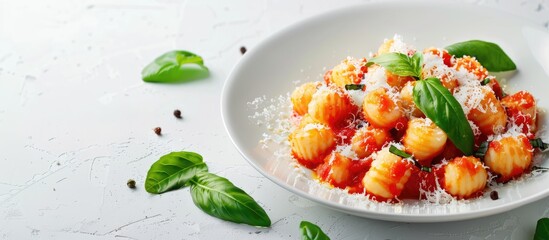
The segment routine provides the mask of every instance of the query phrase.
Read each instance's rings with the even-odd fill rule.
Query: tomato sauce
[[[401,194],[399,198],[408,199],[423,199],[426,197],[422,195],[420,190],[431,192],[437,189],[437,181],[443,181],[444,168],[433,168],[431,172],[426,172],[421,170],[417,168],[413,168],[412,173]]]
[[[503,147],[499,141],[493,141],[489,143],[489,148],[493,149],[494,151],[498,152],[502,151]]]
[[[378,108],[380,112],[391,112],[395,107],[395,106],[391,98],[386,94],[381,95],[380,93],[379,99],[379,103]]]
[[[473,176],[477,174],[478,172],[478,168],[482,167],[483,166],[479,166],[474,163],[466,157],[459,157],[461,158],[456,158],[453,160],[455,164],[466,170],[470,176]]]
[[[335,134],[337,137],[336,141],[338,145],[350,144],[351,142],[351,140],[354,135],[356,131],[357,130],[353,127],[346,127],[344,128],[334,129]]]

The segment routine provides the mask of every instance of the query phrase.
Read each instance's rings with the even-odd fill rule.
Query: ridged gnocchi
[[[411,162],[389,152],[389,148],[385,147],[377,153],[368,172],[367,171],[364,177],[362,183],[365,189],[366,193],[371,195],[380,200],[392,199],[398,197],[402,191],[411,174],[413,165]]]
[[[367,126],[358,130],[354,135],[351,140],[351,145],[352,149],[356,154],[360,158],[364,158],[369,156],[373,153],[378,151],[385,145],[392,140],[392,136],[387,129],[376,128],[372,126]]]
[[[312,170],[319,181],[354,194],[364,194],[374,200],[393,202],[403,198],[426,199],[441,193],[459,200],[482,196],[491,181],[506,182],[518,178],[531,169],[536,135],[538,130],[536,101],[530,92],[520,91],[507,97],[498,82],[476,58],[469,56],[455,57],[442,48],[428,48],[420,52],[403,42],[399,35],[383,43],[372,57],[394,52],[393,57],[408,57],[408,61],[415,61],[414,57],[421,53],[420,69],[412,75],[402,75],[388,65],[373,61],[370,65],[366,58],[348,58],[324,73],[324,81],[305,83],[297,87],[290,96],[293,108],[293,129],[288,138],[293,157],[302,165]],[[443,105],[426,109],[423,97],[425,83],[418,91],[416,85],[427,78],[437,78],[444,88],[436,88],[445,99],[455,98],[455,105]],[[472,149],[465,149],[459,144],[464,134],[456,136],[451,124],[471,126],[472,135],[468,140]],[[451,118],[460,113],[460,123],[450,121],[450,128],[442,126],[432,112]],[[463,112],[456,113],[447,109],[460,107]],[[430,102],[444,101],[431,96]]]
[[[486,185],[488,178],[488,174],[481,161],[477,158],[471,156],[467,157],[459,157],[452,159],[449,163],[444,166],[444,175],[443,188],[453,196],[462,199],[471,197],[482,192]]]
[[[299,115],[303,115],[307,113],[308,111],[308,106],[312,98],[320,84],[317,82],[307,82],[298,87],[292,92],[291,97],[291,101],[293,106],[293,110]]]
[[[365,58],[360,59],[348,58],[341,63],[333,68],[326,76],[325,80],[328,84],[332,83],[340,87],[345,87],[346,84],[357,84],[361,82],[365,72],[367,71],[366,62]]]
[[[386,89],[382,88],[378,88],[366,94],[362,107],[365,118],[370,124],[377,127],[382,128],[390,129],[395,127],[398,122],[403,116],[402,112],[398,106],[395,102],[389,95]]]
[[[418,160],[423,165],[427,166],[431,165],[431,160],[433,159],[443,151],[447,140],[447,134],[443,131],[430,120],[425,118],[416,118],[409,121],[407,130],[402,140],[402,142],[409,153],[413,154],[414,158]]]
[[[505,182],[519,176],[529,167],[532,162],[533,153],[533,149],[527,137],[523,135],[517,136],[509,136],[496,140],[490,142],[484,158],[485,163],[491,171],[498,175],[497,181],[501,182]]]
[[[471,109],[467,116],[472,122],[476,124],[480,130],[484,135],[489,135],[502,133],[505,129],[507,122],[507,117],[504,109],[499,100],[495,96],[492,90],[488,88],[482,88],[483,97],[478,105]]]
[[[289,139],[294,156],[304,165],[308,167],[315,167],[322,162],[324,156],[328,155],[335,146],[335,135],[329,127],[320,123],[310,123],[290,134]]]
[[[328,86],[320,87],[313,96],[308,106],[308,114],[317,121],[331,126],[335,126],[354,114],[356,110],[356,106],[352,102],[348,94],[340,88],[335,86],[330,85]]]
[[[317,171],[317,173],[321,179],[328,182],[336,187],[340,187],[344,188],[351,180],[352,174],[349,170],[352,160],[345,156],[337,152],[332,152],[331,154],[325,157],[324,163],[324,167],[320,166]]]

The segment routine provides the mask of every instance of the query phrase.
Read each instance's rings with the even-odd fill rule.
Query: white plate
[[[266,129],[264,125],[257,125],[255,120],[250,118],[257,110],[248,103],[264,95],[268,100],[290,92],[296,87],[295,80],[302,82],[320,80],[324,72],[348,56],[363,57],[376,50],[385,38],[391,38],[396,32],[404,37],[404,41],[420,49],[432,46],[443,47],[456,42],[474,39],[479,39],[498,43],[517,64],[518,70],[508,82],[508,92],[527,90],[539,99],[538,106],[548,110],[548,96],[543,92],[549,89],[549,80],[532,54],[523,33],[525,27],[532,27],[531,23],[508,14],[477,6],[434,2],[411,3],[407,2],[391,2],[356,6],[332,12],[303,21],[273,35],[247,53],[234,69],[225,83],[222,99],[222,114],[224,123],[233,143],[250,164],[272,181],[294,193],[332,208],[355,215],[384,220],[412,222],[436,222],[469,219],[500,213],[540,199],[549,195],[549,173],[539,175],[523,181],[498,188],[500,200],[494,201],[487,197],[465,203],[445,205],[434,205],[415,202],[395,205],[379,203],[358,202],[344,194],[335,193],[318,184],[310,184],[310,180],[297,173],[291,165],[292,160],[288,158],[279,159],[275,158],[276,145],[263,150],[260,142]],[[543,118],[542,124],[547,127],[547,120]],[[546,160],[542,165],[547,166]]]

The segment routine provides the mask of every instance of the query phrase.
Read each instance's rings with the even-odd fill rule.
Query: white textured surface
[[[428,224],[406,224],[363,219],[334,211],[293,195],[267,180],[246,163],[231,144],[222,124],[219,109],[220,92],[226,77],[240,57],[239,46],[245,46],[249,49],[273,32],[309,16],[341,7],[368,1],[294,1],[139,1],[135,0],[45,1],[0,1],[0,239],[196,239],[299,239],[298,225],[301,220],[309,220],[318,224],[334,239],[531,239],[538,218],[549,215],[549,203],[546,199],[500,215],[463,222]],[[148,167],[163,154],[183,149],[197,152],[203,155],[212,172],[227,177],[254,197],[267,211],[273,222],[272,228],[260,229],[221,221],[204,214],[194,206],[187,189],[156,196],[146,193],[142,187]],[[141,81],[140,70],[159,54],[173,49],[186,49],[202,55],[211,71],[211,78],[183,84],[148,84]],[[549,2],[544,0],[530,1],[464,1],[468,3],[485,5],[524,17],[549,29]],[[130,178],[136,179],[139,187],[135,190],[128,189],[125,181]],[[184,119],[176,120],[171,113],[176,107],[182,110]],[[151,129],[157,126],[162,127],[164,135],[158,138]]]

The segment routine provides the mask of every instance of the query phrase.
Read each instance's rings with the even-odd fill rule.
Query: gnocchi
[[[487,172],[480,160],[477,158],[469,156],[453,158],[451,161],[444,166],[444,175],[443,188],[452,195],[458,198],[468,198],[481,192],[485,188],[488,178]]]
[[[377,153],[368,172],[367,171],[362,181],[363,185],[366,189],[366,193],[370,194],[380,200],[393,199],[399,196],[403,189],[411,174],[413,165],[409,161],[389,152],[389,148],[385,147]]]
[[[302,165],[314,171],[318,180],[336,188],[344,189],[350,193],[363,194],[378,201],[397,201],[403,198],[425,199],[430,193],[444,192],[456,199],[467,199],[486,195],[485,190],[491,181],[504,183],[520,177],[531,169],[534,155],[534,144],[530,143],[537,135],[537,111],[535,99],[529,92],[522,91],[509,95],[504,93],[499,83],[474,56],[454,56],[444,49],[431,47],[419,52],[396,36],[383,43],[372,57],[393,53],[413,60],[417,54],[421,54],[420,71],[415,75],[403,74],[387,65],[361,58],[347,58],[324,74],[324,81],[304,83],[296,88],[290,97],[296,122],[288,138],[293,157]],[[453,98],[462,112],[464,122],[474,134],[470,141],[474,154],[461,148],[455,133],[451,133],[452,129],[441,127],[441,123],[425,111],[440,111],[436,108],[425,108],[417,99],[421,93],[415,89],[418,82],[428,78],[437,78],[446,98]],[[453,116],[447,116],[451,121]]]
[[[496,140],[490,142],[484,160],[486,164],[490,169],[493,172],[498,175],[497,180],[501,182],[505,182],[521,175],[530,165],[532,161],[533,149],[528,139],[523,134],[518,136],[509,136]]]

